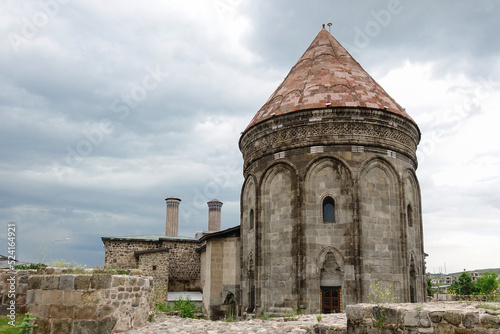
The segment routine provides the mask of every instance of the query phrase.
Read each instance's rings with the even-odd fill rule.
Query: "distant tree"
[[[478,279],[476,286],[477,286],[478,293],[484,295],[488,295],[495,291],[498,287],[499,286],[499,282],[497,280],[498,274],[495,272],[491,273],[489,272],[485,272],[483,276],[479,278]]]
[[[435,292],[436,294],[436,289],[433,289],[432,279],[431,278],[427,278],[427,295],[432,297],[434,294]]]
[[[472,295],[477,293],[477,288],[475,282],[473,282],[471,277],[468,273],[464,271],[458,278],[459,279],[451,284],[449,289],[453,291],[455,294],[460,295]]]

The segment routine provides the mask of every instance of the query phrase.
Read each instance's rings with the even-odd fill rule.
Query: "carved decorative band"
[[[282,150],[308,146],[323,145],[354,145],[378,147],[398,152],[407,156],[416,163],[416,150],[419,139],[418,129],[408,121],[396,118],[389,119],[385,114],[383,118],[374,117],[374,112],[368,115],[358,112],[354,117],[351,113],[348,118],[344,113],[317,116],[312,112],[286,115],[251,129],[244,134],[240,142],[240,148],[243,154],[246,166],[265,155],[272,154]],[[325,119],[320,116],[330,116]]]

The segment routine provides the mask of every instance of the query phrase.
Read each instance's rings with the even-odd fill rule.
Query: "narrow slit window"
[[[326,223],[334,223],[335,221],[335,202],[332,197],[328,197],[324,199],[323,204],[323,222]]]
[[[250,210],[249,219],[249,228],[250,230],[254,228],[254,210],[252,209]]]
[[[409,227],[413,227],[413,215],[412,208],[410,204],[408,204],[407,209],[407,219],[408,225]]]
[[[155,265],[152,266],[152,271],[156,271],[157,270],[157,266]]]

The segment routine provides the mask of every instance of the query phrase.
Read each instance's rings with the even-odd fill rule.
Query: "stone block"
[[[79,321],[74,321],[74,329],[73,334],[91,334],[98,333],[100,334],[99,329],[98,322],[94,320],[77,320]]]
[[[52,323],[52,331],[49,333],[66,334],[70,334],[74,333],[73,330],[73,321],[70,319],[54,319]]]
[[[30,276],[28,280],[28,289],[31,290],[41,289],[41,284],[42,276]]]
[[[130,321],[129,319],[121,318],[118,320],[117,321],[115,327],[115,332],[125,332],[129,330],[131,326]]]
[[[117,319],[113,317],[107,317],[99,322],[98,327],[98,333],[107,334],[112,333],[113,330],[117,322]]]
[[[500,317],[488,314],[483,314],[485,315],[481,315],[480,320],[481,325],[485,328],[490,329],[499,329],[500,327]]]
[[[454,334],[454,329],[455,327],[449,324],[441,323],[436,327],[436,334]]]
[[[49,317],[52,318],[58,319],[63,318],[73,318],[74,316],[74,306],[64,305],[56,304],[58,305],[50,305],[49,308]]]
[[[69,305],[76,305],[81,304],[83,291],[73,290],[62,290],[62,297],[64,304]]]
[[[74,318],[77,319],[87,319],[87,320],[96,318],[97,310],[97,306],[95,305],[77,305],[79,306],[75,306],[74,314]]]
[[[65,304],[65,301],[63,297],[63,291],[59,290],[49,290],[51,291],[46,291],[45,295],[46,299],[43,304],[54,305],[61,305]]]
[[[89,275],[76,275],[74,281],[74,289],[77,290],[86,290],[90,289],[91,283],[91,276]]]
[[[26,303],[29,304],[34,304],[35,302],[36,290],[28,290],[26,294]]]
[[[29,305],[28,309],[32,316],[38,318],[48,318],[49,312],[49,307],[46,305]]]
[[[121,286],[125,284],[125,277],[123,276],[113,276],[112,283],[112,287],[116,287]]]
[[[476,332],[472,329],[468,329],[460,327],[456,327],[454,330],[454,334],[473,334]]]
[[[346,315],[348,320],[355,322],[359,322],[364,320],[364,311],[362,306],[360,305],[347,305],[345,309]]]
[[[38,326],[34,328],[33,329],[32,333],[35,334],[44,334],[51,333],[51,325],[49,321],[45,319],[38,319],[33,322]]]
[[[94,304],[98,302],[101,298],[101,294],[100,291],[84,291],[82,294],[82,303],[86,304],[89,303]]]
[[[26,294],[17,294],[16,297],[16,305],[21,305],[26,304]]]
[[[425,328],[431,327],[431,321],[429,315],[425,312],[421,311],[418,315],[419,322],[419,326]]]
[[[59,288],[59,283],[60,277],[58,276],[41,276],[40,289],[45,290],[58,290]]]
[[[442,319],[444,312],[442,311],[433,311],[435,312],[430,312],[429,315],[430,318],[433,323],[439,323],[443,320]]]
[[[99,318],[104,317],[111,315],[114,311],[114,310],[111,306],[107,305],[102,307],[98,310],[98,316]]]
[[[94,289],[107,289],[111,288],[112,280],[112,275],[108,274],[95,274],[91,276],[91,288]]]
[[[419,324],[419,312],[417,311],[409,310],[411,311],[407,311],[404,316],[404,326],[407,327],[417,327]]]
[[[474,328],[477,323],[479,323],[479,317],[478,313],[474,313],[470,312],[463,315],[463,323],[464,327],[470,329],[470,328]]]
[[[459,326],[461,322],[461,313],[457,311],[445,311],[443,315],[443,319],[447,321],[449,323],[455,326]]]
[[[385,308],[384,310],[386,321],[387,323],[392,324],[400,324],[402,321],[403,323],[403,317],[400,311],[396,309],[392,308]]]
[[[59,288],[61,290],[72,290],[74,289],[74,285],[75,275],[67,274],[62,274],[64,275],[60,275],[60,279]]]

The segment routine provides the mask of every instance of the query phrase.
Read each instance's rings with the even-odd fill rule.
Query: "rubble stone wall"
[[[346,310],[347,320],[347,334],[395,333],[464,334],[480,333],[485,334],[500,334],[500,311],[494,309],[500,307],[500,303],[487,303],[439,302],[437,303],[409,304],[387,304],[380,306],[369,304],[360,304],[347,306]]]
[[[18,312],[22,313],[27,312],[26,297],[29,275],[36,273],[36,270],[17,270],[11,271],[3,268],[0,272],[0,315],[4,315]]]
[[[59,275],[33,275],[29,277],[28,282],[27,298],[28,310],[36,319],[37,326],[33,333],[55,334],[92,333],[98,333],[102,334],[124,332],[147,321],[151,308],[152,278],[136,276],[101,274],[84,275],[63,274]]]

